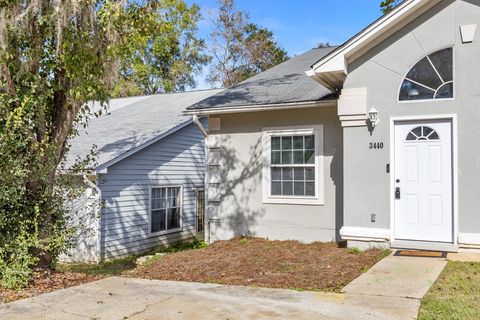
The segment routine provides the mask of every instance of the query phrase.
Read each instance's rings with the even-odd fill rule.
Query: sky
[[[380,16],[381,12],[379,6],[380,0],[236,0],[236,4],[239,9],[248,13],[252,22],[272,30],[275,38],[279,45],[288,52],[289,56],[295,56],[316,47],[318,43],[329,43],[333,45],[341,44],[360,31]],[[203,17],[199,24],[199,36],[207,40],[212,26],[208,20],[208,12],[218,6],[217,0],[185,0],[189,4],[195,3],[200,6]],[[197,76],[198,89],[210,88],[203,80],[204,74]]]

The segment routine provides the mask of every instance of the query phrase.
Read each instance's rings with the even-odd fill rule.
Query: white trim
[[[312,68],[315,72],[307,71],[307,75],[330,89],[335,89],[340,87],[348,73],[348,63],[359,57],[370,49],[375,43],[383,40],[406,25],[410,21],[418,17],[436,4],[441,0],[405,0],[394,9],[390,13],[386,14],[359,33],[350,39],[341,46],[315,63]],[[406,18],[410,18],[405,23]]]
[[[177,125],[162,133],[156,137],[128,151],[100,165],[95,168],[95,173],[104,173],[104,174],[108,172],[108,168],[116,163],[147,147],[159,141],[173,133],[193,123],[192,119],[183,122]]]
[[[452,159],[452,172],[453,192],[452,196],[453,204],[453,246],[458,247],[458,197],[458,141],[457,118],[456,114],[441,114],[437,115],[404,116],[390,117],[390,190],[389,194],[390,200],[390,238],[392,242],[399,243],[395,239],[395,225],[394,221],[395,217],[395,201],[394,197],[395,183],[395,131],[395,123],[399,122],[410,121],[441,120],[451,120]],[[433,247],[435,243],[431,242]]]
[[[470,43],[474,42],[477,25],[478,24],[472,24],[468,25],[464,25],[460,26],[460,30],[462,41],[462,43]]]
[[[458,243],[460,247],[467,248],[480,248],[480,234],[474,233],[459,233],[458,236]]]
[[[183,194],[184,190],[183,185],[157,185],[153,184],[149,185],[148,206],[148,237],[154,237],[174,233],[183,232]],[[168,230],[156,232],[151,232],[151,225],[152,221],[151,216],[152,209],[151,205],[152,195],[152,188],[180,188],[180,227],[175,229]]]
[[[324,205],[324,145],[323,124],[318,125],[308,126],[295,126],[268,128],[262,128],[262,151],[263,155],[262,182],[262,203],[267,204],[290,204],[313,205]],[[270,159],[271,155],[270,148],[270,135],[299,135],[301,134],[311,134],[315,135],[315,162],[314,166],[316,170],[315,189],[315,197],[283,196],[270,196],[270,190],[271,185],[270,180]]]
[[[317,69],[340,55],[346,56],[351,55],[365,46],[373,40],[385,33],[384,29],[397,22],[402,20],[407,14],[412,13],[421,14],[426,11],[419,10],[419,7],[425,6],[428,2],[432,2],[431,7],[441,0],[406,0],[400,4],[391,12],[385,15],[372,24],[355,36],[347,41],[343,46],[329,54],[317,62],[312,67],[312,69]]]
[[[458,246],[451,243],[432,242],[418,241],[395,240],[391,242],[391,248],[396,249],[401,249],[424,250],[443,251],[450,252],[458,252]]]
[[[252,112],[267,111],[278,110],[299,109],[321,107],[337,107],[337,100],[335,99],[333,100],[318,101],[296,102],[288,103],[268,104],[264,104],[248,106],[242,106],[219,108],[204,109],[194,110],[187,110],[182,113],[188,115],[195,115],[193,114],[202,115],[227,114],[232,113],[241,113]]]
[[[343,226],[340,230],[341,239],[346,240],[363,241],[384,242],[390,240],[390,230],[388,229],[376,228],[354,227]]]

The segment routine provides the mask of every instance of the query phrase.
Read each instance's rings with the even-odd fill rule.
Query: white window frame
[[[419,103],[442,101],[446,101],[455,100],[456,96],[457,83],[456,82],[456,67],[455,63],[456,59],[456,51],[454,46],[449,46],[445,47],[442,47],[436,50],[434,50],[426,54],[421,58],[411,65],[410,67],[404,75],[400,83],[399,87],[397,91],[397,102],[402,104]],[[429,56],[435,53],[450,48],[452,49],[452,80],[450,81],[444,82],[442,86],[435,90],[434,97],[433,99],[404,100],[400,100],[400,94],[404,81],[407,80],[428,89],[433,90],[433,88],[426,86],[408,78],[407,76],[414,66],[423,59],[426,58],[428,59],[436,73],[441,77],[438,71],[433,64]],[[435,96],[438,90],[444,85],[449,82],[453,82],[453,94],[451,98],[443,98],[435,99]]]
[[[285,127],[263,128],[262,133],[263,169],[262,167],[262,196],[264,204],[289,204],[312,205],[324,205],[324,158],[323,125],[315,125],[313,126],[295,126]],[[277,196],[271,195],[271,136],[291,136],[294,135],[315,135],[315,160],[314,164],[316,172],[315,187],[315,196]]]
[[[149,237],[169,234],[183,231],[183,185],[149,185],[148,208],[148,233]],[[180,227],[175,229],[167,230],[156,232],[151,232],[152,222],[152,190],[158,188],[179,188],[180,200]]]

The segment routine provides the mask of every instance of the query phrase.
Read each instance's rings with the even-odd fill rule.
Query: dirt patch
[[[202,250],[195,250],[169,254],[158,259],[147,266],[139,267],[127,276],[151,279],[185,281],[218,283],[223,284],[256,286],[263,287],[308,290],[338,291],[385,256],[385,251],[374,249],[363,252],[338,247],[336,243],[324,243],[302,244],[296,241],[272,241],[256,238],[244,238],[227,241],[219,241]]]
[[[45,270],[37,270],[32,274],[32,279],[27,288],[18,292],[0,287],[0,303],[3,303],[31,297],[41,294],[82,284],[98,280],[102,278],[101,276],[94,276],[80,273],[64,272]]]

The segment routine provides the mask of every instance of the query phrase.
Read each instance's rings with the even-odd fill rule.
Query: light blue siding
[[[204,187],[205,163],[205,149],[203,136],[194,124],[190,124],[159,141],[139,151],[108,168],[108,173],[101,175],[99,186],[102,192],[103,202],[101,228],[101,251],[102,259],[116,258],[146,251],[157,246],[169,244],[196,237],[196,189]],[[169,185],[182,186],[182,230],[178,232],[156,236],[149,236],[149,191],[152,186],[167,186]]]

